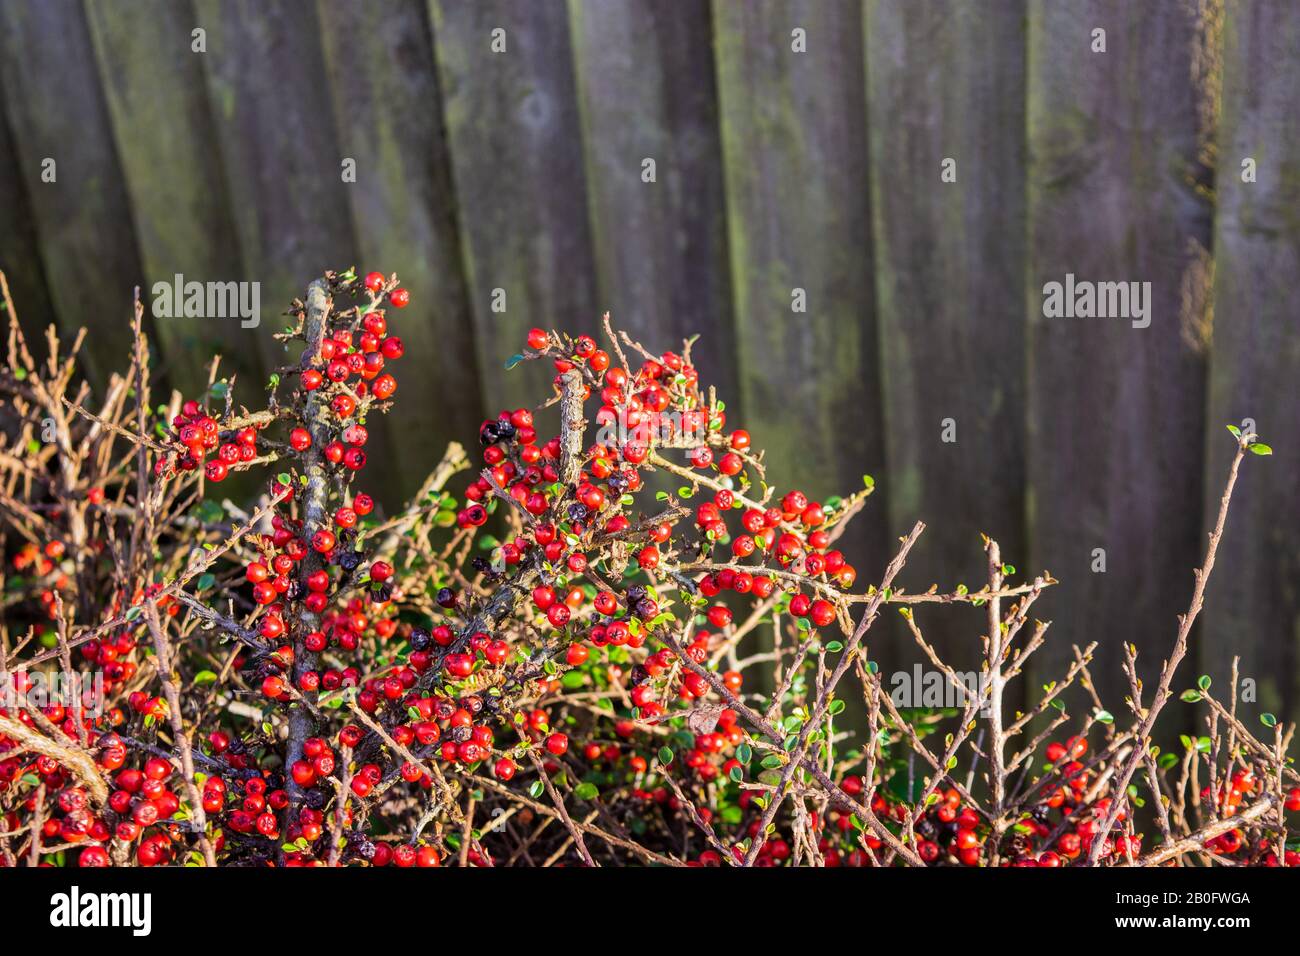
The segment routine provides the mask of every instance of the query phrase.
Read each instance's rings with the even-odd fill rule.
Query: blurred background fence
[[[246,402],[276,363],[276,313],[326,266],[398,271],[414,302],[395,322],[408,347],[397,410],[378,437],[390,466],[385,500],[413,490],[449,438],[472,436],[482,415],[547,394],[547,369],[503,366],[533,324],[596,333],[601,311],[653,348],[699,332],[698,363],[769,456],[771,478],[821,498],[878,482],[851,546],[863,581],[878,577],[893,538],[922,518],[929,526],[903,578],[909,590],[981,583],[980,531],[996,536],[1021,574],[1047,568],[1063,582],[1035,610],[1054,621],[1039,672],[1069,660],[1071,643],[1102,642],[1096,681],[1112,711],[1123,709],[1118,644],[1135,642],[1150,673],[1172,644],[1233,448],[1224,426],[1250,417],[1277,454],[1245,469],[1196,643],[1200,670],[1222,677],[1234,653],[1257,688],[1259,709],[1296,713],[1300,646],[1300,331],[1300,4],[1283,0],[468,0],[3,0],[0,6],[0,251],[27,327],[90,328],[86,351],[92,380],[124,362],[129,288],[173,279],[260,281],[264,321],[253,331],[230,319],[152,320],[165,381],[192,394],[213,352],[239,373]],[[1150,282],[1150,321],[1044,318],[1044,285],[1069,274],[1091,281]],[[958,666],[976,660],[980,614],[921,617]],[[905,653],[893,638],[872,644],[873,658]]]

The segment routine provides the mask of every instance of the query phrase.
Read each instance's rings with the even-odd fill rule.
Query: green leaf
[[[1272,713],[1267,712],[1260,714],[1260,720],[1263,725],[1270,728],[1275,727],[1277,723],[1277,718]]]
[[[1192,690],[1187,690],[1180,695],[1180,699],[1184,702],[1191,703],[1195,703],[1201,701],[1201,695],[1198,691]]]
[[[1226,428],[1236,437],[1240,440],[1241,434],[1241,430],[1237,426],[1231,425],[1227,425]]]
[[[873,490],[875,485],[874,478],[868,474],[862,475],[864,487],[869,490]]]
[[[528,791],[530,795],[535,799],[541,796],[545,789],[544,783],[540,779],[532,782],[529,787]]]
[[[732,766],[729,776],[733,781],[738,783],[743,780],[743,770],[738,766]]]
[[[595,784],[588,782],[584,782],[574,789],[575,794],[579,799],[588,801],[593,800],[598,796],[599,792]]]
[[[840,713],[845,709],[846,705],[845,701],[841,699],[834,699],[827,708],[827,713],[834,716]]]
[[[783,762],[779,756],[772,754],[763,758],[759,765],[764,769],[769,770],[776,769],[782,766]]]
[[[192,680],[193,684],[197,685],[213,683],[217,680],[217,674],[210,670],[202,670],[195,674]]]
[[[1107,724],[1113,723],[1114,717],[1109,711],[1103,710],[1099,710],[1095,716],[1095,719],[1099,722]]]
[[[511,370],[526,359],[522,354],[517,353],[509,357],[505,363],[504,368],[507,370]]]
[[[142,606],[136,605],[129,608],[125,616],[125,621],[135,621],[142,613]]]
[[[1211,685],[1211,678],[1207,675],[1202,675],[1197,682],[1198,688],[1203,692],[1208,691]]]
[[[220,381],[215,383],[211,386],[210,393],[213,398],[220,400],[224,400],[229,391],[229,383],[224,381]]]
[[[1254,454],[1264,456],[1273,455],[1272,447],[1263,443],[1256,442],[1248,446],[1248,450]]]
[[[197,590],[204,590],[213,586],[216,581],[215,575],[211,573],[203,573],[198,579],[196,583]]]
[[[665,767],[670,766],[674,758],[674,754],[671,748],[665,746],[660,749],[658,753],[659,762]]]
[[[837,653],[843,650],[843,643],[837,639],[826,643],[826,650],[830,653]]]

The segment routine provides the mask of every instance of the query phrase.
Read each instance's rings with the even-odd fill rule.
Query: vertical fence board
[[[430,5],[458,203],[466,274],[474,312],[481,372],[489,411],[535,401],[548,392],[555,369],[534,361],[505,372],[504,360],[524,347],[528,328],[599,329],[582,164],[582,150],[565,0],[496,0],[472,4],[431,0]],[[496,289],[505,293],[505,311],[493,311]],[[505,51],[492,52],[493,36],[500,29]]]
[[[5,94],[2,75],[0,75],[0,216],[0,271],[5,273],[23,331],[32,340],[43,337],[44,329],[56,319],[50,298],[38,249],[38,241],[20,164],[5,115]],[[9,318],[0,311],[0,326],[7,327]],[[42,354],[38,348],[33,354]]]
[[[602,309],[610,308],[617,324],[652,349],[679,348],[681,340],[699,332],[701,339],[693,354],[702,376],[729,402],[736,400],[735,342],[732,327],[720,145],[708,0],[616,0],[595,4],[571,0],[577,82],[580,96],[592,227]],[[643,182],[643,159],[655,160],[655,182]]]
[[[448,441],[473,437],[483,415],[469,299],[463,274],[450,165],[441,119],[441,103],[424,0],[383,0],[379,4],[325,0],[319,4],[325,56],[342,153],[358,162],[358,183],[347,186],[363,268],[395,272],[412,293],[412,304],[402,311],[389,310],[390,330],[402,337],[406,352],[397,364],[402,397],[388,417],[391,431],[402,438],[394,444],[404,494],[413,493],[429,469],[437,463]]]
[[[1294,289],[1300,270],[1300,34],[1300,7],[1280,0],[1247,3],[1234,0],[1226,6],[1223,51],[1223,92],[1217,163],[1213,343],[1211,351],[1205,487],[1206,528],[1212,527],[1233,446],[1223,426],[1252,418],[1262,439],[1274,449],[1273,458],[1249,458],[1243,465],[1219,554],[1219,565],[1209,585],[1202,627],[1201,666],[1224,684],[1233,655],[1242,655],[1241,676],[1256,682],[1258,704],[1244,703],[1246,722],[1253,726],[1259,710],[1294,720],[1300,707],[1297,649],[1300,644],[1300,543],[1295,522],[1300,510],[1300,401],[1300,345]],[[1255,182],[1243,182],[1243,159],[1256,162]]]
[[[1120,669],[1121,642],[1136,641],[1143,649],[1140,671],[1152,675],[1172,644],[1177,614],[1186,609],[1199,556],[1203,433],[1204,360],[1194,341],[1200,317],[1182,309],[1183,295],[1209,243],[1209,207],[1196,185],[1205,175],[1198,162],[1204,93],[1189,80],[1198,24],[1185,6],[1097,0],[1065,4],[1035,1],[1030,4],[1028,70],[1028,173],[1029,273],[1026,292],[1030,320],[1029,445],[1031,568],[1049,568],[1062,582],[1035,610],[1054,621],[1052,637],[1037,658],[1039,673],[1059,676],[1070,657],[1070,644],[1099,640],[1098,689],[1113,711],[1128,691]],[[1043,287],[1072,273],[1080,282],[1151,282],[1150,327],[1135,329],[1127,318],[1045,318]],[[1091,52],[1092,30],[1106,30],[1106,53]],[[1092,573],[1093,549],[1105,549],[1106,573]]]
[[[238,246],[219,155],[213,147],[217,136],[208,107],[202,58],[210,54],[193,52],[191,34],[197,21],[190,3],[171,0],[142,0],[126,18],[119,9],[98,2],[85,4],[98,62],[98,79],[105,93],[136,229],[145,279],[143,294],[151,298],[154,282],[172,283],[178,273],[188,282],[231,281],[239,276]],[[257,350],[249,347],[248,333],[235,318],[182,316],[157,319],[160,360],[174,385],[190,396],[206,386],[211,358],[220,353],[223,373],[236,373],[254,385],[265,381]]]
[[[904,4],[875,0],[867,8],[866,28],[874,252],[886,416],[889,507],[892,531],[903,535],[919,517],[929,525],[905,574],[914,588],[934,582],[947,589],[960,581],[976,589],[987,575],[979,533],[996,537],[1008,562],[1023,565],[1024,419],[1024,1],[1001,0],[976,6],[956,0],[930,0]],[[927,636],[936,639],[944,656],[966,665],[979,653],[968,610],[928,614]],[[956,182],[941,181],[942,163],[954,160]],[[956,435],[942,432],[949,418]]]
[[[143,280],[120,167],[94,61],[90,37],[80,0],[52,0],[42,4],[0,4],[0,70],[4,78],[5,108],[33,219],[49,292],[66,339],[81,325],[89,330],[82,357],[93,380],[103,383],[110,371],[124,366],[129,358],[127,338],[132,288]],[[56,182],[42,182],[42,164],[47,158],[55,161]]]
[[[782,488],[799,486],[816,500],[861,489],[863,472],[882,477],[883,457],[872,280],[861,6],[852,2],[745,3],[718,2],[714,14],[730,252],[741,375],[741,405],[758,445],[768,450],[769,482]],[[868,533],[883,528],[883,503],[877,494],[859,523],[848,550],[864,581],[880,575],[883,534]],[[793,52],[792,30],[806,30],[807,52]],[[806,292],[807,312],[791,311],[796,288]]]

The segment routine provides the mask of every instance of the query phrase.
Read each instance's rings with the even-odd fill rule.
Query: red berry
[[[399,309],[404,308],[409,304],[410,298],[410,294],[408,290],[399,287],[391,292],[389,296],[389,300],[394,307]]]
[[[385,283],[385,278],[383,274],[379,272],[371,272],[366,275],[364,282],[366,288],[373,293],[378,293],[382,288]]]

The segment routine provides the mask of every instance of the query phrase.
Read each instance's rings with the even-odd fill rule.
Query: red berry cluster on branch
[[[280,339],[302,346],[298,362],[274,373],[263,409],[236,408],[226,381],[206,397],[148,410],[146,349],[132,360],[141,406],[95,434],[100,469],[75,482],[51,466],[51,533],[13,550],[15,605],[37,608],[23,660],[34,667],[93,665],[103,700],[36,702],[34,676],[17,681],[26,703],[0,709],[0,829],[65,843],[81,865],[156,864],[490,866],[543,852],[552,860],[773,866],[1002,865],[1052,867],[1212,854],[1245,864],[1295,865],[1282,812],[1300,812],[1300,781],[1241,726],[1226,770],[1201,791],[1196,818],[1160,803],[1158,845],[1136,828],[1131,748],[1106,712],[1092,705],[1075,733],[1053,743],[1063,692],[1084,676],[1093,648],[1025,715],[1009,722],[991,688],[1017,676],[1047,625],[1021,633],[1050,575],[1017,584],[990,540],[987,586],[911,594],[895,583],[920,524],[876,583],[858,590],[858,570],[837,544],[873,488],[820,499],[769,484],[765,457],[695,370],[690,348],[655,353],[604,323],[607,342],[535,328],[511,363],[547,361],[556,375],[542,405],[502,409],[478,428],[481,464],[458,498],[447,488],[469,457],[455,444],[407,506],[389,511],[358,487],[375,418],[394,400],[403,345],[388,317],[411,302],[394,277],[345,271],[314,282]],[[961,683],[926,643],[915,612],[926,603],[975,605],[990,622],[982,687],[966,698],[938,753],[923,740],[955,714],[895,706],[862,638],[888,604],[896,604],[927,658]],[[273,474],[252,515],[203,500],[203,485],[255,467]],[[62,405],[33,370],[30,379],[3,382],[27,415]],[[1150,762],[1161,794],[1190,790],[1171,753]],[[1034,717],[1051,725],[1026,750],[1011,751]],[[521,836],[541,816],[557,822],[541,842]],[[1220,759],[1199,741],[1188,744],[1188,762]],[[1193,697],[1225,712],[1203,677]],[[518,820],[526,829],[483,824],[486,814]],[[151,542],[130,533],[137,520],[157,530]],[[20,860],[0,836],[0,861]]]

